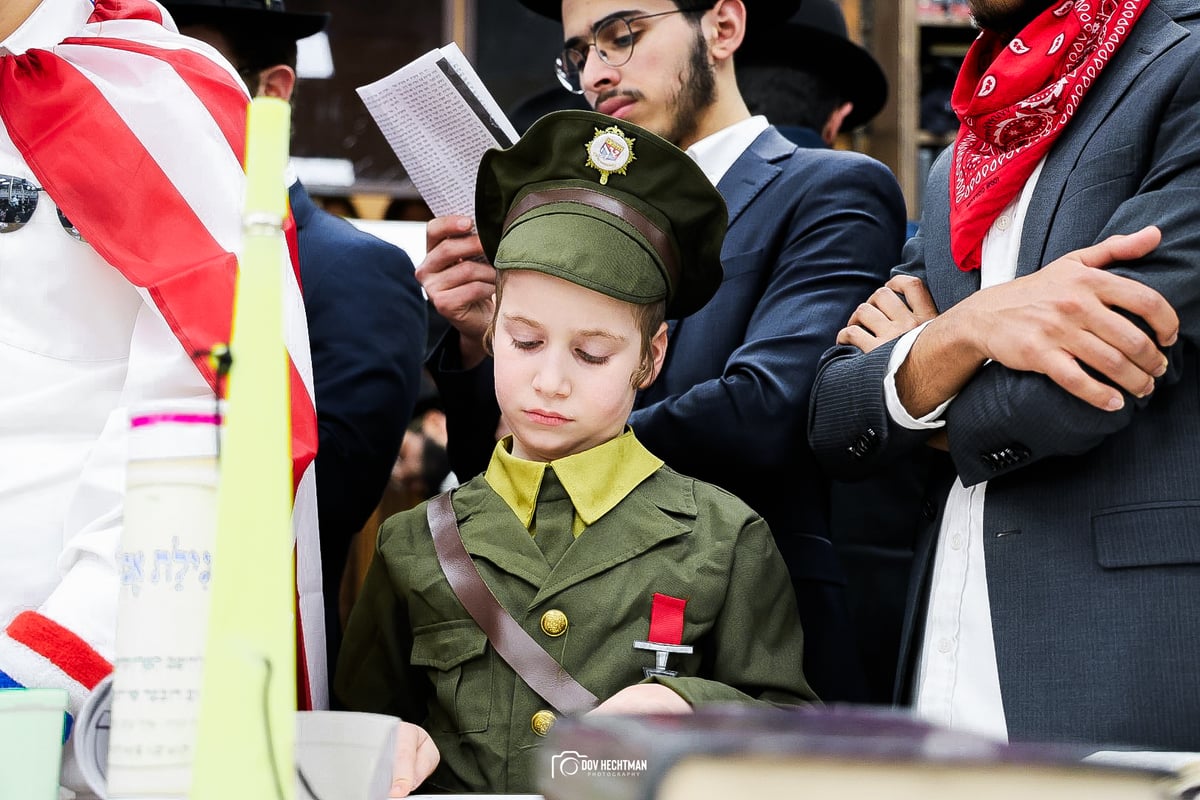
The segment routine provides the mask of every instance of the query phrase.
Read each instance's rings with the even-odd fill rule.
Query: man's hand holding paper
[[[495,271],[484,256],[478,235],[474,231],[472,220],[464,216],[437,217],[428,224],[426,256],[416,270],[416,275],[437,311],[459,331],[462,366],[469,369],[481,362],[486,354],[483,345],[484,334],[492,317],[495,286]]]

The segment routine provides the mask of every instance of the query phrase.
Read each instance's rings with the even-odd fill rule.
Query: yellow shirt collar
[[[578,518],[586,525],[591,525],[620,502],[642,482],[665,463],[645,449],[628,427],[623,434],[594,448],[549,463],[570,497]],[[511,435],[497,443],[485,475],[485,480],[509,506],[527,529],[531,526],[538,494],[547,463],[524,460],[511,455]]]

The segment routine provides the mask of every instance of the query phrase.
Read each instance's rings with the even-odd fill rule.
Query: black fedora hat
[[[267,30],[276,35],[298,40],[320,32],[327,25],[330,15],[325,13],[289,12],[285,10],[282,0],[160,0],[179,26],[212,24],[234,26],[244,29],[260,29]]]
[[[750,18],[774,21],[786,19],[800,4],[800,0],[743,0]],[[520,0],[521,4],[538,14],[561,22],[561,12],[562,0]],[[688,9],[706,9],[714,6],[717,0],[679,0],[678,5]]]
[[[756,26],[752,17],[748,24],[746,36],[735,57],[736,66],[787,66],[801,68],[819,75],[833,85],[844,99],[853,103],[853,109],[842,125],[845,130],[850,130],[868,122],[881,110],[887,100],[888,84],[882,69],[870,53],[849,39],[845,19],[835,0],[803,0],[798,12],[783,24]]]
[[[520,99],[508,112],[508,117],[518,132],[523,132],[539,119],[547,114],[561,110],[591,110],[591,107],[583,96],[569,92],[556,81],[553,85]]]

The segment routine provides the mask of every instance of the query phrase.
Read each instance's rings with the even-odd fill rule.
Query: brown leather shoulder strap
[[[450,492],[445,492],[428,501],[427,517],[440,565],[453,591],[471,616],[485,633],[496,651],[532,689],[561,713],[583,712],[594,708],[599,702],[597,697],[580,684],[531,637],[503,607],[482,578],[463,544],[452,505]]]

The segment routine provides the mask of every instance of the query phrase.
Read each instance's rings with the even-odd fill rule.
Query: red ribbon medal
[[[675,645],[682,644],[684,617],[687,600],[658,593],[654,593],[653,598],[648,641],[656,643]]]
[[[633,648],[654,651],[656,658],[655,667],[644,667],[643,671],[646,677],[657,675],[671,677],[676,676],[678,672],[666,669],[668,656],[673,653],[689,654],[693,652],[693,646],[682,644],[685,611],[687,600],[658,593],[654,593],[652,603],[648,641],[635,641]]]

